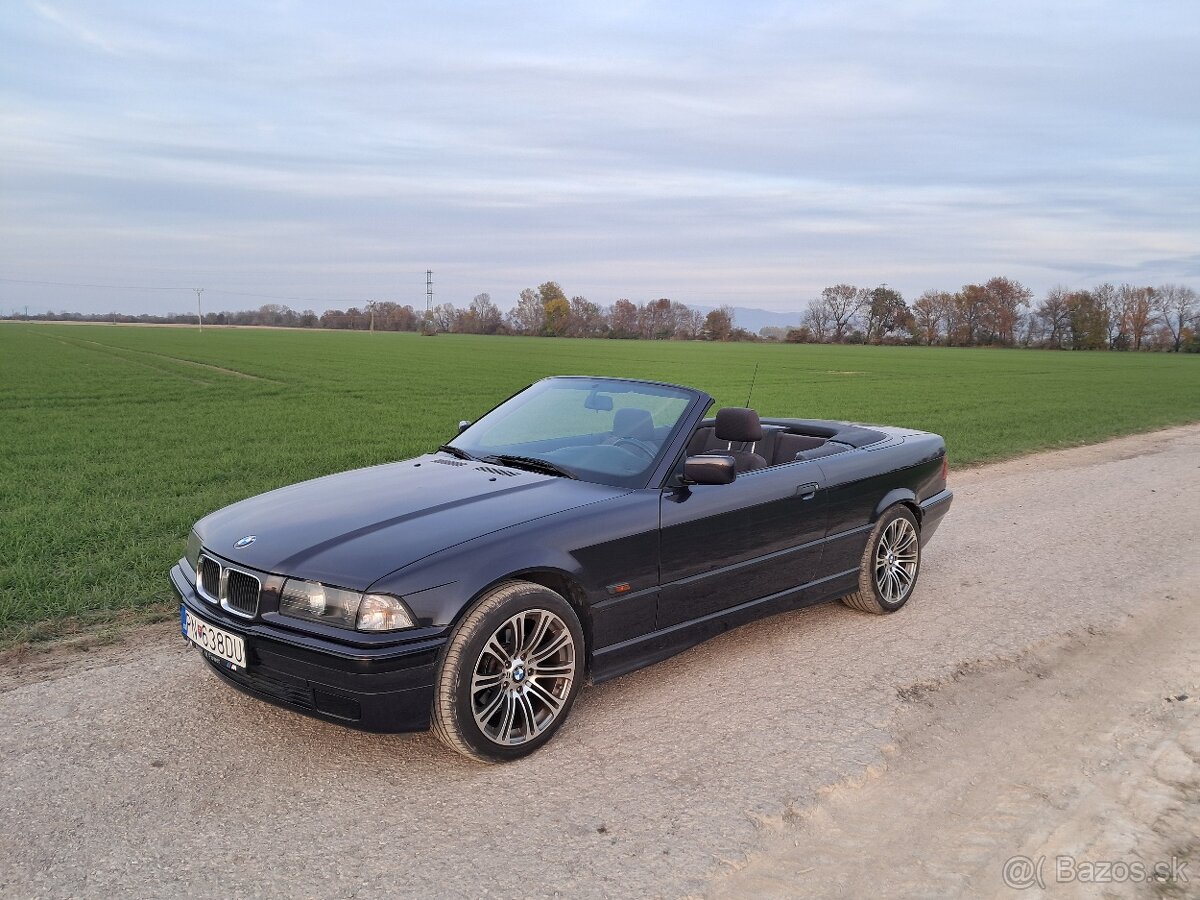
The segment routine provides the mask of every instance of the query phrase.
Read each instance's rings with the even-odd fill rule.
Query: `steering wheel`
[[[620,437],[615,440],[612,445],[619,447],[623,445],[629,445],[646,456],[648,460],[653,460],[657,453],[639,440],[627,437]]]

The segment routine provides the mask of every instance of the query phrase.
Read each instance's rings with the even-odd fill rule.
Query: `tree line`
[[[1175,284],[1152,286],[1102,284],[1084,291],[1055,286],[1035,303],[1033,292],[1017,281],[997,276],[981,284],[969,284],[954,292],[927,289],[910,306],[899,293],[885,285],[866,289],[844,283],[824,289],[820,297],[811,301],[799,327],[783,330],[782,339],[793,342],[834,343],[913,343],[922,345],[1028,347],[1087,350],[1159,350],[1200,352],[1200,306],[1193,288]]]
[[[827,287],[811,302],[794,327],[765,327],[756,334],[736,326],[733,308],[727,305],[705,312],[664,297],[639,304],[623,298],[604,308],[582,296],[569,297],[554,280],[521,291],[513,308],[503,312],[486,293],[477,294],[465,308],[444,302],[426,311],[388,301],[371,302],[360,307],[298,312],[280,304],[267,304],[256,310],[205,313],[204,324],[368,330],[656,340],[764,341],[800,343],[896,344],[1019,347],[1090,350],[1158,350],[1200,352],[1200,304],[1193,288],[1175,284],[1152,286],[1102,284],[1084,291],[1055,286],[1039,299],[1019,281],[997,276],[981,284],[967,284],[957,291],[927,290],[910,304],[898,291],[884,284],[870,289],[844,283]],[[19,319],[137,323],[196,324],[196,315],[47,314],[9,317]]]

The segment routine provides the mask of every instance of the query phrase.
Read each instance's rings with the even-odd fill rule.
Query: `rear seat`
[[[825,439],[804,435],[785,433],[777,438],[774,455],[770,459],[771,465],[778,465],[796,460],[801,458],[800,454],[821,446],[826,443]]]
[[[815,458],[843,451],[849,448],[819,437],[790,433],[782,426],[762,424],[763,438],[755,445],[746,445],[746,449],[751,449],[766,459],[770,467],[808,458]],[[715,439],[715,426],[705,425],[697,429],[688,444],[687,452],[688,456],[706,453],[718,453],[729,448],[728,443]],[[733,449],[741,449],[740,444]]]

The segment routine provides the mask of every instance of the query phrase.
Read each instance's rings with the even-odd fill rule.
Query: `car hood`
[[[438,551],[526,521],[625,494],[626,489],[432,455],[338,474],[285,487],[235,503],[204,518],[195,526],[206,550],[231,562],[261,571],[313,580],[361,591],[383,576]],[[241,549],[234,545],[251,534],[254,541]]]

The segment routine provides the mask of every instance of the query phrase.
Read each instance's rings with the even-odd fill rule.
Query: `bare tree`
[[[570,301],[567,334],[576,337],[591,337],[601,335],[605,329],[604,316],[599,306],[582,296],[575,296]]]
[[[431,318],[433,327],[438,331],[443,332],[448,332],[453,330],[457,322],[457,313],[454,304],[449,302],[433,306]]]
[[[673,307],[677,337],[684,340],[695,340],[701,337],[704,326],[705,318],[704,314],[681,303],[674,303]]]
[[[1120,345],[1121,326],[1120,307],[1116,286],[1106,282],[1095,286],[1091,292],[1097,303],[1106,310],[1108,326],[1107,331],[1107,340],[1109,349],[1119,349]]]
[[[839,343],[843,342],[849,329],[857,315],[869,301],[870,292],[845,283],[825,288],[821,293],[832,331],[832,340]]]
[[[830,331],[830,317],[824,297],[810,301],[806,312],[804,316],[802,325],[808,329],[812,342],[823,343],[829,339]]]
[[[1066,287],[1057,286],[1049,290],[1035,311],[1034,315],[1042,324],[1042,342],[1046,346],[1058,349],[1066,345],[1069,339],[1070,319],[1070,309],[1068,302],[1069,291]]]
[[[1170,335],[1173,352],[1180,352],[1185,330],[1196,313],[1197,294],[1191,287],[1175,284],[1165,284],[1155,291],[1154,301],[1155,311],[1162,320]]]
[[[499,330],[502,320],[502,316],[500,311],[491,300],[490,294],[484,292],[475,296],[472,300],[468,312],[471,329],[477,333],[486,334],[494,334]]]
[[[541,333],[545,319],[545,308],[538,292],[531,288],[527,288],[521,291],[517,304],[508,314],[508,320],[511,328],[517,333],[529,335],[536,335]]]

